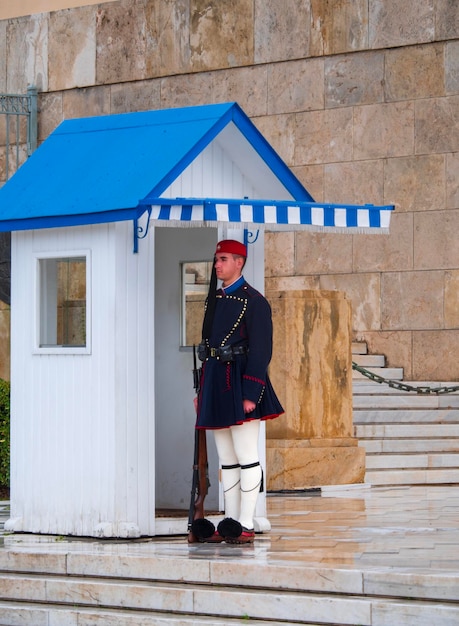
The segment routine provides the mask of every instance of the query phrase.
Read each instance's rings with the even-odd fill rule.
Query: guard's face
[[[217,278],[223,281],[224,286],[228,285],[234,282],[241,274],[243,263],[243,259],[239,257],[234,258],[232,253],[217,253],[215,256],[215,266]]]

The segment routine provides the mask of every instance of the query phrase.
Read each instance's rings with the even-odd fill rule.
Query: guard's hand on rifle
[[[198,399],[196,395],[193,400],[194,406],[196,412],[197,414],[198,408]]]

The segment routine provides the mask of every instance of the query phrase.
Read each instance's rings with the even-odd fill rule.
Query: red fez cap
[[[228,253],[235,254],[241,256],[245,258],[247,257],[247,251],[246,246],[242,243],[238,241],[229,239],[230,240],[223,240],[218,243],[216,249],[216,253]]]

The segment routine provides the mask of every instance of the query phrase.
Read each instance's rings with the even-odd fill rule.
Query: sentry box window
[[[88,254],[83,254],[76,256],[45,258],[38,259],[39,301],[39,335],[38,346],[40,351],[64,351],[73,353],[82,351],[86,352],[88,348]]]

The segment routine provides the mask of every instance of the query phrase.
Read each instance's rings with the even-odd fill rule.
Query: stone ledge
[[[355,445],[338,447],[337,446],[309,448],[305,446],[296,446],[297,441],[286,440],[282,442],[282,447],[268,446],[266,452],[267,456],[266,461],[269,472],[267,478],[267,487],[268,491],[292,490],[325,485],[337,485],[363,483],[365,476],[365,453],[364,449]]]
[[[354,438],[344,438],[325,438],[303,439],[290,439],[286,440],[282,439],[267,439],[266,444],[267,448],[323,448],[346,447],[358,447],[358,439]]]

